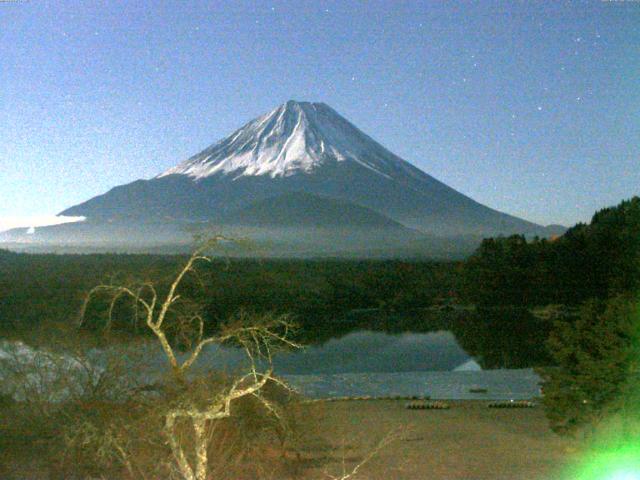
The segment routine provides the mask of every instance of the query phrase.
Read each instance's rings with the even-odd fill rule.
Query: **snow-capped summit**
[[[284,177],[299,173],[312,173],[318,166],[333,162],[353,161],[387,178],[391,178],[397,169],[406,170],[409,165],[376,142],[327,105],[323,103],[299,102],[291,100],[268,113],[248,123],[227,137],[219,141],[198,154],[159,175],[158,178],[174,174],[180,174],[199,179],[219,173],[231,174],[235,177],[267,175],[271,177]]]
[[[465,238],[456,242],[461,245],[470,237],[517,233],[545,235],[545,228],[487,207],[448,186],[389,151],[324,103],[289,101],[270,112],[251,121],[235,132],[185,161],[153,178],[115,187],[109,191],[65,210],[62,215],[87,217],[87,221],[77,229],[88,240],[106,233],[112,237],[141,237],[141,242],[172,242],[187,235],[185,226],[212,225],[241,235],[273,240],[284,245],[300,244],[317,246],[320,241],[337,251],[358,249],[388,251],[393,248],[423,249],[414,245],[427,237],[434,239]],[[449,251],[451,242],[442,240],[445,250]],[[39,230],[34,237],[54,233]]]

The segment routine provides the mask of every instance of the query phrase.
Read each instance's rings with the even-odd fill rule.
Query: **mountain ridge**
[[[379,144],[323,102],[301,102],[290,100],[273,110],[247,123],[228,136],[209,146],[199,153],[160,174],[155,179],[174,174],[184,174],[200,180],[219,172],[225,174],[241,171],[237,176],[255,176],[267,174],[272,177],[293,175],[297,172],[311,173],[315,167],[329,161],[354,161],[379,174],[390,178],[394,172],[388,170],[394,162],[389,162],[389,157],[408,171],[414,167]]]
[[[525,233],[545,235],[544,227],[489,208],[460,193],[392,153],[325,104],[290,101],[248,123],[231,134],[195,155],[149,180],[141,180],[122,186],[61,212],[62,215],[80,215],[89,218],[190,218],[198,220],[215,219],[250,202],[297,191],[343,200],[372,209],[412,229],[439,236]]]
[[[231,225],[272,226],[343,226],[400,229],[407,230],[403,225],[379,213],[368,208],[348,202],[303,192],[290,192],[275,197],[271,197],[251,203],[231,212],[223,219],[223,223]]]
[[[287,242],[308,239],[316,244],[322,243],[317,236],[327,236],[323,243],[340,250],[342,241],[351,249],[358,241],[372,250],[384,250],[407,243],[432,244],[419,238],[441,238],[436,243],[448,246],[465,237],[465,252],[469,245],[468,239],[488,236],[518,234],[547,236],[559,233],[556,227],[550,229],[485,206],[450,187],[391,152],[324,103],[289,101],[251,121],[198,153],[151,178],[117,186],[104,193],[63,211],[60,215],[85,217],[86,221],[72,228],[49,230],[58,242],[65,231],[72,235],[83,235],[89,242],[102,236],[122,242],[122,234],[143,242],[184,239],[193,225],[242,226],[240,230],[264,239],[286,238]],[[38,228],[36,237],[46,241],[47,229]],[[370,231],[371,245],[367,240],[366,229]],[[254,222],[250,228],[241,224]]]

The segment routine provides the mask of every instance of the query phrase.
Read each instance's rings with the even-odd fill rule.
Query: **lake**
[[[275,357],[274,363],[276,372],[280,374],[298,375],[309,374],[367,373],[391,373],[421,371],[451,371],[473,359],[459,346],[452,332],[444,331],[425,333],[405,333],[393,334],[364,330],[349,333],[338,338],[332,338],[320,344],[313,344],[293,352],[282,352]],[[204,351],[198,364],[223,366],[227,368],[235,366],[243,358],[242,353],[234,349],[222,348],[214,345]]]
[[[299,351],[282,353],[274,361],[275,372],[289,380],[291,384],[309,397],[318,398],[349,396],[372,396],[376,397],[399,396],[428,396],[441,399],[528,399],[538,395],[540,379],[532,369],[502,369],[482,370],[478,363],[461,348],[452,332],[440,331],[425,333],[403,333],[393,334],[364,330],[349,333],[339,338],[333,338],[319,345],[310,345]],[[214,346],[203,353],[199,367],[215,366],[232,369],[241,361],[242,356],[238,351]],[[472,389],[487,389],[486,393],[472,393]]]
[[[349,397],[357,396],[392,397],[429,396],[434,399],[528,399],[538,395],[540,379],[531,368],[485,370],[460,346],[452,332],[444,330],[424,333],[388,333],[366,330],[359,330],[309,346],[297,351],[283,352],[274,358],[275,373],[289,380],[291,385],[310,398]],[[244,354],[239,349],[210,345],[202,353],[194,368],[202,372],[215,369],[232,372],[242,368]],[[166,360],[156,344],[151,343],[142,353],[146,364],[144,378],[150,382],[166,370]],[[90,356],[95,364],[103,364],[105,351],[93,350]],[[33,353],[27,346],[23,357],[25,362],[33,362]],[[474,393],[470,390],[487,390]]]

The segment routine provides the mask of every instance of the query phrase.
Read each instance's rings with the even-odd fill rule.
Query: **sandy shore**
[[[399,438],[386,446],[361,469],[361,479],[373,479],[490,480],[558,480],[563,466],[570,462],[575,446],[573,441],[557,436],[549,429],[541,407],[526,409],[490,409],[483,401],[450,401],[450,410],[409,410],[405,408],[406,400],[373,400],[369,401],[345,401],[316,403],[305,406],[310,416],[318,419],[318,429],[313,450],[307,452],[310,463],[315,463],[309,478],[322,478],[319,474],[326,471],[334,475],[340,473],[344,458],[348,469],[362,460],[365,455],[375,447],[376,442],[392,431],[400,429]]]
[[[375,450],[377,444],[392,431],[396,438],[383,447],[362,466],[354,480],[565,480],[560,471],[571,461],[577,446],[574,441],[557,436],[549,430],[542,407],[522,409],[491,409],[485,401],[449,401],[450,410],[411,410],[406,408],[407,400],[349,400],[303,404],[299,406],[302,437],[289,452],[296,468],[286,478],[297,479],[321,479],[340,478],[343,471],[349,471]],[[38,442],[27,441],[22,445],[0,445],[0,477],[8,479],[49,479],[38,451]],[[269,480],[279,480],[279,477],[269,476]]]

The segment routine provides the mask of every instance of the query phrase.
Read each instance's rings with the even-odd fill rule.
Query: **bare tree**
[[[227,239],[219,235],[206,242],[196,249],[170,284],[167,294],[161,299],[153,283],[147,282],[132,286],[102,284],[95,287],[88,293],[82,308],[80,323],[84,323],[88,305],[97,294],[106,293],[110,296],[107,321],[108,328],[113,321],[114,307],[121,298],[129,298],[136,308],[141,310],[145,324],[158,341],[169,364],[173,379],[177,384],[189,389],[188,373],[207,345],[233,343],[243,349],[249,364],[248,372],[217,392],[200,396],[183,395],[164,414],[164,431],[180,477],[186,480],[207,480],[211,465],[208,450],[210,437],[207,433],[212,423],[231,416],[234,402],[243,397],[254,397],[273,415],[280,417],[279,409],[261,393],[268,383],[274,383],[290,391],[288,386],[273,374],[273,353],[281,347],[298,348],[298,344],[291,340],[292,325],[286,316],[267,316],[250,321],[243,314],[235,321],[223,327],[216,335],[206,336],[204,318],[198,308],[170,316],[181,296],[179,292],[181,284],[187,275],[194,272],[197,262],[211,262],[211,258],[204,253],[216,243]],[[169,326],[177,327],[194,341],[185,355],[178,355],[167,334]],[[178,424],[185,420],[190,426],[192,439],[185,441]],[[125,453],[119,445],[120,454],[127,469],[132,471]]]
[[[286,427],[286,421],[279,405],[266,394],[267,386],[278,386],[283,392],[292,393],[291,387],[273,374],[273,354],[280,349],[301,348],[292,338],[293,325],[287,316],[265,315],[258,317],[242,313],[218,329],[215,334],[207,334],[204,317],[198,305],[193,305],[181,296],[181,286],[188,275],[197,275],[196,267],[199,262],[213,262],[206,252],[218,242],[231,240],[222,236],[217,236],[199,245],[171,282],[166,293],[161,295],[153,282],[147,281],[132,285],[106,284],[97,285],[87,294],[81,310],[80,326],[86,321],[88,306],[97,296],[108,295],[106,330],[113,326],[116,303],[127,298],[135,308],[134,321],[141,319],[158,342],[168,364],[170,375],[165,390],[171,391],[165,398],[145,397],[141,401],[150,403],[149,409],[154,419],[160,419],[159,426],[172,459],[164,464],[164,472],[183,480],[209,480],[222,465],[216,465],[211,453],[212,437],[217,424],[233,415],[234,407],[240,399],[254,399],[273,418]],[[86,446],[88,438],[96,442],[96,450],[121,464],[131,477],[147,478],[150,473],[140,466],[136,458],[136,448],[129,439],[140,431],[128,424],[126,419],[114,419],[114,426],[97,433],[92,425],[85,424],[75,443]],[[193,368],[205,348],[210,344],[233,345],[243,350],[247,361],[245,373],[231,380],[213,381],[194,373]],[[336,476],[325,472],[326,477],[337,480],[350,480],[361,474],[360,470],[390,442],[399,436],[395,432],[388,435],[350,470],[343,464],[341,473]],[[187,346],[186,351],[176,351],[176,339],[185,340],[180,343]],[[147,446],[163,449],[154,439],[148,439]]]
[[[398,428],[388,432],[379,442],[362,457],[363,458],[349,470],[347,469],[345,459],[343,454],[341,466],[341,472],[336,475],[331,473],[326,469],[324,473],[328,480],[352,480],[358,477],[362,468],[381,452],[385,448],[390,444],[401,439],[406,430],[405,428]]]

